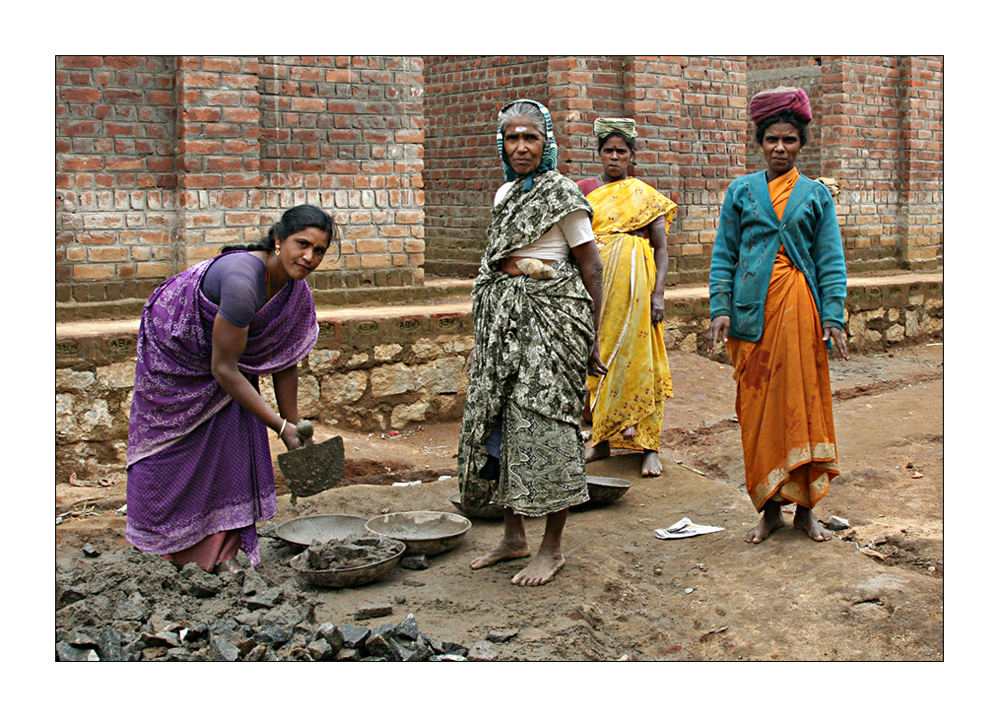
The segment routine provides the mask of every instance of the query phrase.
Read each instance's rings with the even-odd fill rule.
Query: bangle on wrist
[[[287,423],[287,419],[282,419],[282,424],[280,429],[278,433],[279,437],[282,435],[284,430]]]

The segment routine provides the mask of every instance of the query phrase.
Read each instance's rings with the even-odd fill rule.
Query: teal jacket
[[[728,187],[713,248],[709,285],[711,318],[724,315],[730,316],[729,336],[753,342],[759,341],[763,330],[765,300],[776,255],[782,243],[792,263],[805,275],[818,309],[821,325],[843,329],[846,292],[846,268],[843,248],[833,200],[828,189],[822,184],[800,174],[780,222],[773,208],[766,180],[766,170],[734,180]]]

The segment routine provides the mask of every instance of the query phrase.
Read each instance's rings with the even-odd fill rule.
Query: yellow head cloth
[[[594,124],[594,132],[597,137],[603,138],[612,133],[618,133],[630,139],[637,138],[636,124],[633,118],[598,118]]]

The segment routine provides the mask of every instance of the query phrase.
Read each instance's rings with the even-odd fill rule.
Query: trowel
[[[317,444],[313,444],[313,424],[307,420],[301,420],[296,427],[296,436],[299,442],[299,448],[278,455],[277,460],[291,493],[291,504],[295,507],[297,497],[307,497],[334,487],[341,481],[345,466],[343,437],[335,436]]]

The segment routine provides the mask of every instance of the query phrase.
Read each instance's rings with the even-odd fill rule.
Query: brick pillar
[[[635,119],[637,126],[637,132],[635,176],[681,205],[682,187],[679,163],[679,129],[676,121],[679,117],[682,92],[680,85],[681,58],[661,56],[630,56],[624,59],[622,67],[623,115]],[[677,283],[678,258],[681,254],[684,210],[677,215],[668,235],[669,283]]]
[[[747,91],[747,65],[745,56],[684,56],[678,60],[679,102],[665,106],[676,113],[677,139],[675,143],[679,181],[678,197],[672,197],[679,205],[678,220],[671,232],[671,255],[676,258],[679,281],[685,283],[706,281],[720,212],[729,182],[746,173]]]
[[[554,58],[549,61],[549,105],[560,146],[560,171],[576,180],[601,172],[592,125],[597,116],[624,116],[636,119],[638,134],[636,176],[679,204],[679,210],[667,239],[670,262],[669,283],[699,281],[706,276],[719,212],[727,184],[745,170],[746,60],[742,57],[629,56],[621,57],[581,56]]]
[[[943,153],[943,72],[940,58],[917,56],[836,56],[823,59],[823,132],[820,140],[823,174],[839,180],[841,192],[836,202],[849,270],[857,270],[939,266],[943,246],[942,195]]]
[[[931,268],[940,266],[943,250],[943,64],[941,57],[903,56],[900,60],[900,166],[899,250],[901,265],[910,268]]]
[[[822,61],[822,105],[826,111],[820,143],[822,175],[838,180],[841,192],[835,201],[849,269],[856,270],[898,267],[899,228],[897,224],[900,192],[898,177],[898,70],[896,58],[887,56],[823,56]]]
[[[591,140],[592,122],[595,115],[593,101],[588,90],[594,79],[594,68],[582,57],[555,57],[548,60],[548,99],[544,101],[550,112],[559,149],[558,171],[575,181],[583,177],[582,168],[591,162],[594,156]]]
[[[260,128],[258,59],[246,56],[183,56],[178,58],[177,81],[178,114],[177,129],[177,152],[182,268],[216,255],[224,244],[254,242],[262,234],[260,209],[262,201],[259,140]]]

